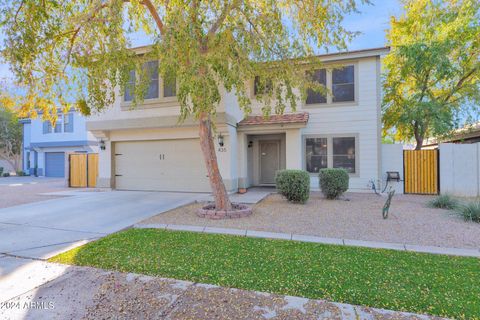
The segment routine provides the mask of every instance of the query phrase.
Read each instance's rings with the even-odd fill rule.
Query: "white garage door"
[[[126,142],[119,142],[115,143],[115,178],[116,189],[123,190],[144,190],[167,191],[206,192],[210,192],[210,187],[198,139],[185,139],[179,140],[138,141]]]

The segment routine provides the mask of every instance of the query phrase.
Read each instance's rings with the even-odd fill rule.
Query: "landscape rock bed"
[[[198,216],[196,211],[206,203],[197,203],[177,208],[150,218],[141,223],[146,224],[169,224],[203,226],[222,228],[231,228],[270,232],[291,233],[302,235],[311,235],[321,237],[397,243],[414,245],[444,247],[476,249],[480,248],[480,223],[466,222],[449,210],[428,208],[427,204],[434,196],[412,195],[395,195],[392,200],[388,219],[382,219],[382,208],[386,200],[386,196],[378,196],[372,193],[346,193],[341,200],[328,200],[319,192],[311,192],[310,198],[305,205],[290,203],[278,194],[272,194],[253,206],[253,214],[241,219],[203,219]]]

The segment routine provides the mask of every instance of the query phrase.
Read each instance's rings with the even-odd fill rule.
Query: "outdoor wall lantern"
[[[218,137],[218,143],[220,147],[223,147],[224,145],[224,138],[222,134],[219,134]]]
[[[102,138],[99,143],[100,147],[101,150],[105,150],[106,149],[105,142]]]

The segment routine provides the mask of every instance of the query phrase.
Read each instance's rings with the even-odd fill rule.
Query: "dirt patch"
[[[432,198],[428,196],[406,195],[397,195],[393,198],[388,219],[382,219],[381,209],[387,198],[371,194],[347,193],[344,200],[326,200],[320,192],[313,192],[309,200],[305,205],[289,203],[278,194],[273,194],[254,206],[254,211],[251,216],[233,220],[221,220],[213,221],[200,218],[195,213],[202,204],[194,204],[182,207],[147,219],[143,223],[179,224],[220,227],[312,235],[326,237],[423,245],[464,248],[480,248],[480,224],[464,221],[446,210],[427,208],[426,203]]]

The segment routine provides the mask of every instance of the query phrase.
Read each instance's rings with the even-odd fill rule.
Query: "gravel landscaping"
[[[305,205],[289,203],[278,194],[272,194],[254,206],[254,211],[251,216],[239,219],[217,220],[211,220],[198,217],[195,211],[203,204],[197,203],[178,208],[158,215],[143,221],[144,224],[176,224],[245,229],[263,231],[291,233],[326,237],[411,244],[416,245],[462,248],[480,248],[480,224],[469,222],[465,222],[447,210],[428,208],[426,203],[433,197],[416,195],[397,195],[393,198],[388,220],[382,219],[381,210],[386,198],[373,194],[347,193],[343,200],[326,200],[320,192],[313,192],[309,200]]]

